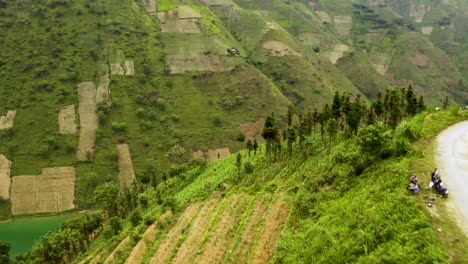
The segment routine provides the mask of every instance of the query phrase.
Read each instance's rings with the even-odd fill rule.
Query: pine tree
[[[367,113],[366,118],[366,122],[368,125],[372,125],[376,124],[377,120],[377,117],[376,112],[374,108],[374,106],[372,106]]]
[[[248,151],[249,157],[251,152],[252,151],[253,147],[253,146],[252,142],[249,138],[246,143],[246,147]]]
[[[278,135],[278,129],[275,122],[274,117],[274,113],[271,114],[271,115],[266,118],[263,130],[262,131],[262,137],[265,139],[266,143],[266,149],[267,155],[271,154],[272,146]]]
[[[334,96],[333,99],[331,110],[331,114],[333,118],[337,119],[340,117],[341,113],[341,97],[338,91],[336,91]]]
[[[384,112],[384,106],[382,100],[382,93],[380,92],[378,92],[375,101],[373,103],[373,107],[375,111],[376,116],[381,118]]]
[[[405,93],[406,99],[406,114],[409,116],[413,116],[417,113],[418,109],[418,102],[417,97],[411,85],[406,90],[406,95]]]
[[[255,156],[256,154],[256,152],[259,146],[256,138],[254,138],[253,148],[254,152]]]
[[[425,105],[423,96],[420,96],[418,102],[418,112],[420,113],[426,110],[426,105]]]
[[[448,109],[449,104],[449,100],[448,96],[445,96],[445,98],[443,102],[443,109],[446,110]]]

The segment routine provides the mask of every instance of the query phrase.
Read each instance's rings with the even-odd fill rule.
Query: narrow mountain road
[[[447,202],[448,209],[464,232],[468,235],[468,121],[464,121],[450,127],[441,133],[437,138],[437,148],[436,163],[439,169],[444,184],[448,187],[449,193],[449,198]]]

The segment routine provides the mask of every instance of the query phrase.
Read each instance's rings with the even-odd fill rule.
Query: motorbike
[[[435,179],[435,182],[430,181],[432,182],[429,185],[429,186],[433,191],[435,193],[445,198],[447,198],[449,193],[447,187],[442,184],[443,183]]]

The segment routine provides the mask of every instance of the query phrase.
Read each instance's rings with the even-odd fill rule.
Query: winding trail
[[[449,190],[450,194],[447,203],[448,208],[458,224],[468,236],[468,149],[468,121],[464,121],[450,127],[443,131],[437,138],[437,148],[436,163],[442,176],[442,179]]]

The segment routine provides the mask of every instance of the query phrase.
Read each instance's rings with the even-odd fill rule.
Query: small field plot
[[[12,128],[14,123],[14,119],[16,115],[16,111],[8,111],[6,115],[4,116],[0,116],[0,130],[11,128]]]
[[[77,133],[77,129],[75,121],[75,105],[70,105],[62,108],[60,110],[58,118],[59,120],[59,130],[60,134],[75,134]]]
[[[95,133],[98,126],[96,111],[96,85],[92,82],[83,82],[78,85],[79,112],[80,118],[80,131],[79,144],[77,154],[77,160],[82,161],[91,159],[94,151],[95,137]]]
[[[11,195],[12,211],[12,215],[30,214],[52,212],[59,212],[69,210],[74,208],[74,198],[75,178],[76,176],[74,167],[51,167],[42,169],[42,175],[37,176],[33,175],[18,176],[12,177]]]
[[[207,157],[208,161],[213,161],[218,159],[222,159],[228,157],[230,154],[229,148],[217,148],[215,149],[209,149],[207,153]]]
[[[10,191],[11,179],[10,175],[11,169],[11,161],[1,154],[0,155],[0,198],[6,200],[10,199]]]
[[[217,72],[231,71],[234,67],[242,62],[242,60],[234,58],[225,57],[214,55],[195,55],[191,56],[179,55],[168,55],[166,58],[166,62],[169,66],[170,72],[174,74],[197,71],[196,72],[210,71]]]
[[[216,35],[206,36],[208,35],[196,34],[189,35],[183,34],[163,34],[163,40],[165,44],[166,59],[166,63],[169,67],[171,73],[175,74],[194,71],[212,71],[217,72],[228,71],[232,69],[237,65],[241,64],[242,60],[240,57],[228,56],[227,50],[229,47]]]
[[[335,16],[333,17],[335,32],[336,30],[337,35],[342,36],[348,36],[350,33],[352,26],[352,17],[350,16]]]
[[[119,159],[119,173],[120,187],[120,191],[122,192],[126,190],[132,190],[136,181],[135,174],[129,149],[128,144],[119,144],[116,146],[117,148]]]
[[[180,6],[176,9],[162,12],[158,12],[157,15],[161,23],[161,31],[164,32],[191,33],[201,33],[200,25],[200,21],[201,15],[191,8],[187,6]]]

